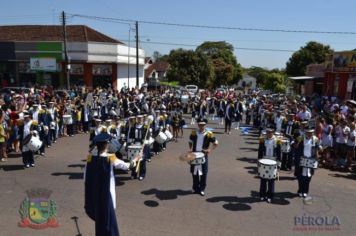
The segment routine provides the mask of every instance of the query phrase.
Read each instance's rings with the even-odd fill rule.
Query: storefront
[[[57,25],[47,26],[25,25],[20,26],[0,26],[0,77],[4,82],[0,86],[17,86],[50,85],[56,88],[65,88],[67,85],[67,65],[64,60],[63,41],[62,27]],[[145,54],[143,50],[139,48],[139,81],[136,80],[136,48],[129,48],[121,42],[84,25],[69,25],[67,28],[67,50],[70,68],[69,73],[69,83],[71,87],[84,85],[90,89],[97,87],[105,88],[110,87],[120,90],[124,86],[123,81],[129,82],[130,87],[141,86],[144,81],[143,75]],[[30,60],[39,60],[45,67],[34,67]],[[127,68],[131,68],[131,73],[129,73]]]
[[[344,51],[342,52],[335,52],[332,58],[331,65],[325,73],[325,77],[324,82],[325,83],[324,90],[324,94],[330,96],[336,96],[342,99],[356,99],[356,51]]]

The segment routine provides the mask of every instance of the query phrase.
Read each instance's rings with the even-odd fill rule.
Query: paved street
[[[259,180],[256,176],[257,134],[241,135],[240,131],[234,130],[231,135],[223,135],[223,129],[216,124],[208,124],[208,128],[212,126],[221,145],[210,155],[208,181],[205,197],[191,194],[192,182],[188,164],[180,161],[177,157],[187,150],[187,140],[191,129],[185,129],[184,138],[177,143],[169,143],[166,151],[155,157],[149,165],[145,181],[131,180],[128,173],[117,172],[117,214],[121,235],[207,235],[301,235],[305,233],[312,235],[354,235],[356,228],[355,220],[356,176],[322,169],[318,170],[312,179],[310,193],[315,198],[311,205],[303,205],[303,200],[296,196],[297,184],[291,172],[281,172],[279,182],[276,182],[276,198],[273,204],[258,201]],[[77,235],[79,230],[83,236],[94,235],[94,223],[85,215],[83,207],[84,198],[83,169],[88,143],[88,135],[81,134],[71,138],[64,138],[47,151],[46,157],[37,157],[35,168],[23,169],[20,156],[12,156],[7,163],[1,163],[0,176],[1,193],[0,198],[0,221],[1,235],[8,236],[29,235]],[[21,203],[26,196],[25,191],[35,187],[47,188],[53,191],[50,199],[57,201],[59,228],[39,230],[17,227],[20,217],[18,211]],[[331,220],[336,217],[339,221],[339,230],[314,226],[306,232],[296,227],[295,222],[299,217],[306,216],[317,215]],[[78,230],[72,217],[78,218]]]

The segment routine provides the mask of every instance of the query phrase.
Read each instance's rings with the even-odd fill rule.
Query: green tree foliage
[[[306,44],[306,46],[302,47],[292,55],[286,65],[286,73],[290,76],[300,76],[305,75],[306,67],[308,65],[314,63],[320,63],[324,62],[327,55],[333,52],[333,50],[328,45],[324,45],[320,43],[312,41]]]
[[[238,63],[233,51],[235,50],[232,45],[228,43],[223,41],[217,42],[205,42],[196,48],[196,52],[202,53],[208,57],[213,62],[215,76],[215,80],[210,82],[216,87],[223,85],[236,84],[242,77],[242,66]]]
[[[169,81],[179,81],[181,85],[195,84],[201,87],[205,87],[206,85],[211,86],[207,81],[214,81],[214,74],[213,67],[209,59],[206,55],[190,50],[179,49],[171,51],[168,57],[168,61],[170,64],[170,68],[167,73],[167,77]]]
[[[272,92],[280,93],[284,93],[286,90],[286,76],[283,74],[274,72],[266,73],[268,72],[263,72],[264,76],[265,76],[263,86],[264,89],[274,91]]]

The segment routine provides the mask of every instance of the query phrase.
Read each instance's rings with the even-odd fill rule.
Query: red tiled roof
[[[164,72],[168,70],[169,66],[170,66],[168,62],[156,62],[152,64],[145,70],[145,76],[147,79],[154,70],[157,72]]]
[[[14,26],[0,26],[0,41],[62,41],[63,37],[62,26],[58,25],[16,25]],[[115,43],[124,44],[119,41],[101,33],[87,26],[83,25],[66,25],[67,37],[67,42],[94,42]]]

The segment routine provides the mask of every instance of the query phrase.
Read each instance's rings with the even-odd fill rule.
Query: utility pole
[[[66,18],[65,13],[66,12],[62,11],[62,19],[63,35],[64,49],[65,61],[65,65],[64,69],[66,73],[66,78],[67,88],[69,91],[70,87],[70,67],[68,55],[67,50],[67,42],[66,25]]]
[[[138,26],[138,21],[136,21],[136,86],[139,87],[139,43]]]

